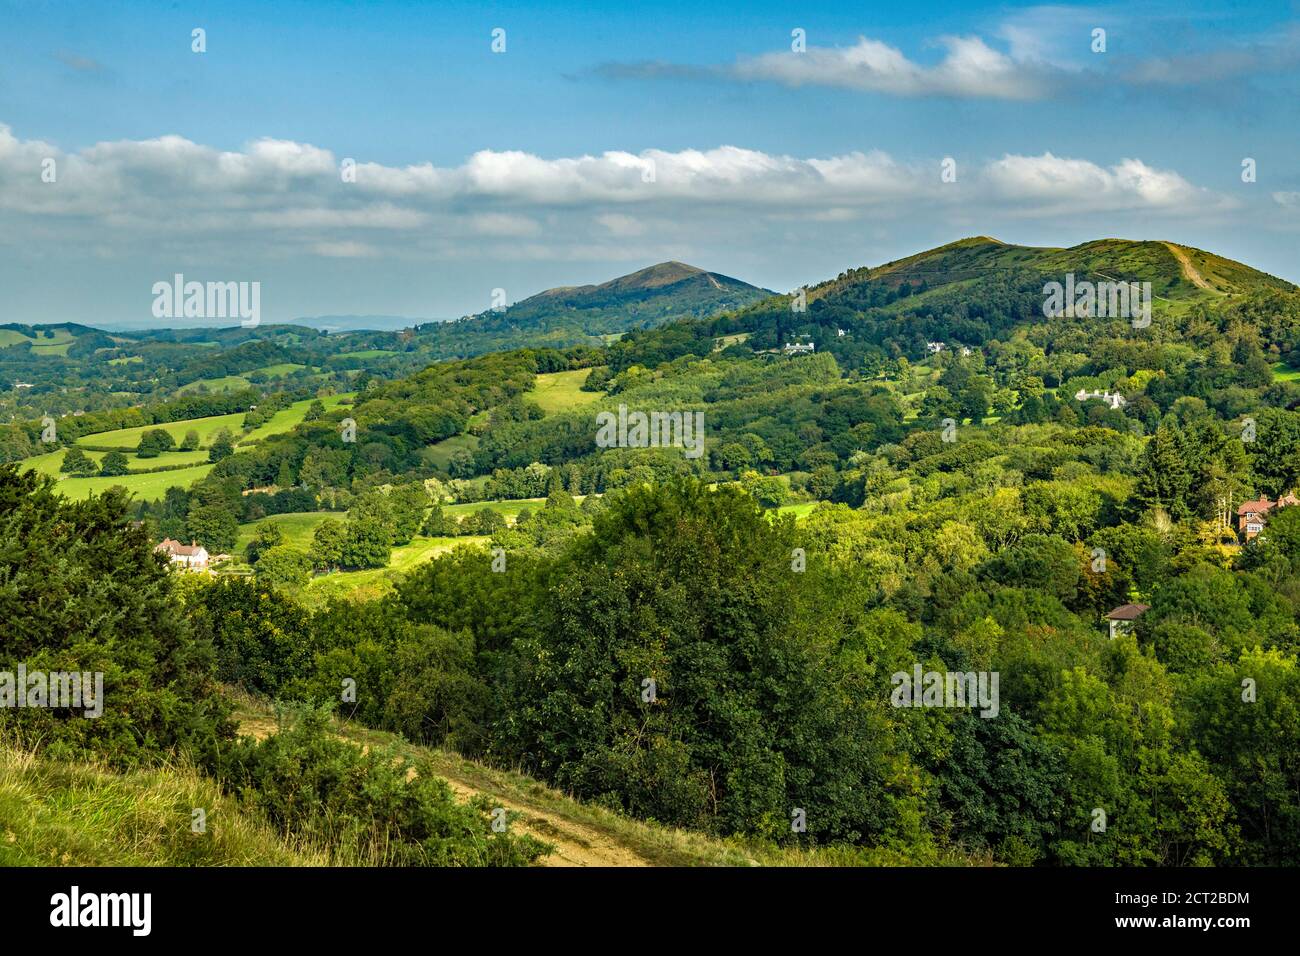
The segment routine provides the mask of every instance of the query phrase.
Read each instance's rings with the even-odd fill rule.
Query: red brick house
[[[1244,541],[1249,541],[1263,531],[1269,510],[1300,504],[1300,500],[1290,493],[1273,502],[1265,498],[1244,502],[1237,508],[1238,522],[1238,531]]]

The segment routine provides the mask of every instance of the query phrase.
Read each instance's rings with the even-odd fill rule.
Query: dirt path
[[[1198,271],[1193,265],[1183,249],[1170,242],[1163,242],[1180,264],[1184,276],[1197,287],[1216,293],[1220,291],[1209,283]]]
[[[650,865],[646,860],[595,830],[515,799],[508,799],[497,804],[521,815],[510,824],[514,830],[533,836],[554,846],[554,851],[539,862],[546,867],[641,867]],[[440,771],[439,775],[446,779],[453,792],[463,800],[482,793],[464,781],[455,779]]]
[[[594,828],[572,821],[520,798],[502,798],[494,791],[478,787],[440,767],[437,775],[446,780],[457,797],[463,800],[483,794],[500,806],[520,814],[511,824],[513,829],[554,845],[554,850],[540,861],[540,865],[548,867],[638,867],[651,865],[648,861]],[[239,733],[261,740],[277,731],[274,718],[240,715]]]

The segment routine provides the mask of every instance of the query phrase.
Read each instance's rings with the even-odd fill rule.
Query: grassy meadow
[[[525,395],[543,409],[548,415],[571,410],[593,403],[603,396],[599,393],[581,391],[581,387],[592,370],[587,368],[568,371],[541,374],[537,375],[534,390]]]
[[[219,430],[226,429],[237,437],[240,447],[289,430],[302,422],[313,400],[302,400],[278,412],[266,423],[240,438],[245,413],[191,419],[157,425],[134,427],[86,435],[78,440],[77,445],[119,449],[127,455],[130,475],[115,477],[77,477],[62,475],[59,471],[66,449],[61,449],[22,460],[22,466],[57,478],[59,492],[73,499],[87,498],[91,493],[100,493],[115,485],[123,486],[143,500],[159,500],[171,486],[187,487],[211,471],[207,449]],[[190,430],[198,432],[201,446],[198,450],[165,452],[154,458],[141,459],[134,452],[143,433],[156,428],[167,431],[179,445]],[[320,399],[328,411],[338,407],[350,399],[351,395],[334,395]],[[99,465],[106,452],[87,450],[86,455]],[[175,465],[189,466],[163,471],[147,471]]]

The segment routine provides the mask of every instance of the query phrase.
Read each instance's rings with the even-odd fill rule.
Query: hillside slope
[[[549,289],[516,303],[505,310],[504,319],[516,325],[549,328],[555,323],[577,321],[587,334],[598,335],[622,331],[641,324],[658,324],[673,318],[702,317],[757,301],[771,293],[738,280],[676,261],[668,261],[599,284]]]
[[[907,865],[920,861],[902,859],[886,850],[856,850],[852,848],[822,848],[806,850],[735,839],[719,839],[696,832],[645,822],[575,799],[528,776],[475,762],[450,751],[405,743],[396,735],[343,720],[335,724],[338,735],[363,747],[398,745],[402,754],[417,754],[430,760],[460,800],[482,797],[518,815],[511,827],[551,844],[554,849],[537,865],[555,867]],[[275,717],[267,704],[239,694],[236,714],[241,734],[261,738],[278,731]],[[986,865],[989,861],[947,855],[934,863],[951,866]]]
[[[470,356],[514,348],[567,348],[577,345],[591,345],[633,329],[658,326],[677,319],[707,318],[764,300],[774,294],[736,279],[671,260],[601,283],[544,290],[499,310],[490,310],[452,322],[421,324],[409,346],[432,359]]]
[[[1011,245],[987,236],[967,238],[869,269],[855,269],[810,290],[809,298],[829,297],[861,282],[873,282],[895,289],[907,282],[913,289],[923,285],[929,290],[988,277],[994,273],[1026,270],[1057,278],[1073,271],[1080,280],[1110,277],[1117,280],[1152,282],[1154,294],[1171,299],[1196,297],[1206,293],[1237,294],[1268,290],[1295,291],[1294,284],[1221,256],[1167,241],[1097,240],[1066,248]]]
[[[91,763],[61,761],[36,754],[6,739],[0,742],[0,866],[316,866],[357,861],[331,859],[328,848],[293,842],[274,830],[220,791],[216,783],[189,768],[173,767],[118,773]],[[203,834],[192,833],[192,809],[204,808],[211,825]]]

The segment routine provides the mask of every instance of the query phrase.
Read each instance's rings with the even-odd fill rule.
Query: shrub
[[[349,852],[377,866],[525,866],[551,851],[549,846],[531,837],[492,831],[491,806],[458,804],[446,782],[436,777],[428,760],[404,758],[392,747],[365,750],[330,735],[327,710],[306,708],[281,721],[281,731],[259,742],[244,737],[223,756],[218,772],[222,784],[262,811],[272,824],[306,838],[326,841],[338,852]]]

